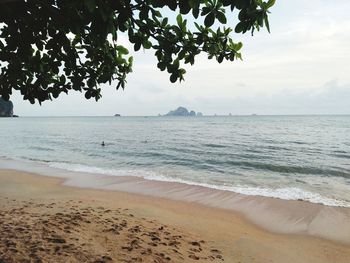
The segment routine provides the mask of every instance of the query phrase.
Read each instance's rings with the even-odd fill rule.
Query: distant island
[[[121,117],[121,114],[115,114],[114,117]]]
[[[200,112],[196,112],[192,110],[190,111],[184,107],[179,107],[175,110],[171,111],[164,115],[165,116],[184,116],[193,117],[197,116],[200,117],[204,115]]]
[[[10,101],[6,101],[2,98],[0,96],[0,117],[17,117],[17,116],[13,114],[13,103]]]

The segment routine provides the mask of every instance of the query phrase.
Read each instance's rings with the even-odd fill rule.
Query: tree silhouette
[[[227,14],[238,13],[237,25],[234,29],[236,33],[252,32],[266,26],[269,31],[268,15],[269,10],[274,4],[274,0],[120,0],[0,0],[0,95],[7,101],[14,90],[20,90],[24,100],[34,103],[56,98],[63,92],[67,93],[71,90],[84,92],[86,99],[93,98],[97,100],[102,96],[99,84],[116,82],[116,89],[125,87],[127,74],[131,72],[133,59],[126,48],[118,43],[118,37],[124,34],[133,45],[135,51],[142,49],[153,49],[158,62],[157,66],[160,70],[169,72],[171,82],[182,81],[185,73],[184,64],[193,64],[197,55],[205,52],[210,60],[214,58],[220,63],[225,60],[241,59],[242,43],[235,43],[230,35],[233,29],[222,26],[227,23]],[[172,22],[162,14],[170,12],[177,18]],[[190,27],[188,21],[192,21]]]

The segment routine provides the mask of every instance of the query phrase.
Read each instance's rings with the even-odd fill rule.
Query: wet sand
[[[132,176],[109,176],[101,174],[75,172],[49,167],[45,164],[20,162],[13,160],[4,160],[0,159],[0,169],[16,170],[21,168],[21,171],[52,177],[56,177],[65,179],[61,182],[65,185],[87,189],[98,189],[131,193],[146,196],[157,197],[190,203],[197,203],[209,207],[218,208],[232,211],[242,215],[251,222],[267,230],[275,233],[305,235],[318,237],[350,245],[350,207],[328,206],[300,200],[286,200],[275,198],[240,194],[230,191],[226,191],[195,185],[167,181],[149,180],[140,177]],[[343,204],[340,200],[339,205]]]
[[[245,215],[232,210],[212,207],[210,203],[206,205],[198,203],[195,199],[207,195],[204,189],[197,189],[198,192],[193,201],[188,194],[188,202],[170,200],[166,198],[115,191],[85,189],[62,185],[63,179],[42,176],[10,170],[0,170],[0,262],[223,262],[350,262],[350,246],[345,242],[337,242],[313,236],[309,233],[301,234],[277,234],[263,229],[245,219]],[[283,201],[285,205],[278,203],[276,210],[287,210],[289,206],[298,216],[307,215],[310,207],[302,202],[289,202]],[[323,208],[313,206],[318,215],[321,228],[333,229],[328,216],[332,211],[322,212]],[[262,206],[257,203],[256,199],[250,199],[250,205],[245,207],[253,213],[263,212]],[[335,209],[336,213],[347,213],[347,210]],[[337,216],[334,222],[342,222]],[[347,229],[346,220],[342,228]],[[265,203],[266,210],[272,209]],[[274,221],[285,220],[281,217]],[[276,223],[271,221],[271,225]]]

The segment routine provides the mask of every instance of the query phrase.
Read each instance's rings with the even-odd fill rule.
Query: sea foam
[[[246,195],[267,197],[276,198],[287,200],[300,200],[307,201],[312,203],[321,204],[328,206],[343,207],[350,207],[350,202],[327,197],[320,194],[308,191],[300,188],[294,187],[269,188],[265,187],[255,187],[244,185],[216,185],[209,183],[189,181],[184,179],[166,176],[153,171],[142,170],[108,169],[97,167],[78,164],[56,162],[48,163],[50,167],[76,172],[112,176],[125,176],[140,177],[147,180],[178,183],[195,186],[199,186],[224,191],[228,191],[240,194]]]

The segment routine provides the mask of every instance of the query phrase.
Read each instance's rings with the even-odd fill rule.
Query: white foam
[[[66,163],[56,162],[52,162],[47,166],[54,168],[56,168],[75,172],[95,174],[105,175],[112,176],[130,176],[139,177],[150,180],[165,181],[166,181],[166,177],[159,175],[155,174],[154,172],[142,170],[134,170],[118,169],[120,170],[114,169],[109,169],[91,166],[86,166],[86,165]]]
[[[60,163],[49,163],[50,167],[62,169],[77,172],[114,176],[129,176],[140,177],[149,180],[169,182],[180,183],[189,185],[198,186],[220,190],[233,192],[246,195],[269,197],[287,200],[302,200],[323,205],[341,207],[350,207],[350,202],[331,198],[295,187],[270,188],[258,187],[253,187],[244,185],[228,186],[221,186],[205,183],[195,182],[162,175],[151,171],[141,170],[126,170],[106,169],[78,164]]]

